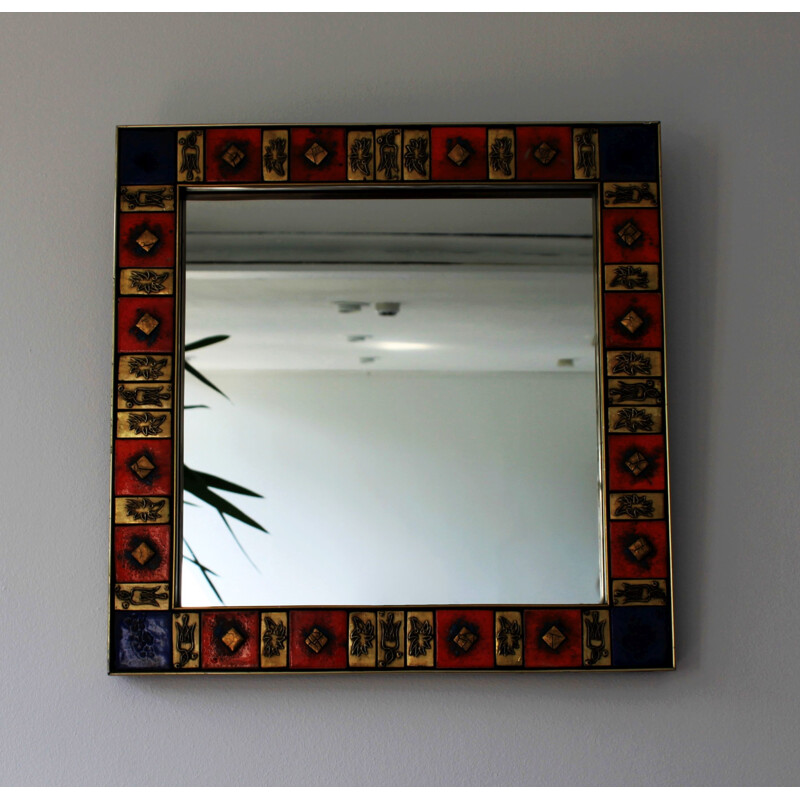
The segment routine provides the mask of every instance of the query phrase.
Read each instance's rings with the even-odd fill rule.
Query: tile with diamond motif
[[[435,666],[435,628],[434,611],[426,611],[415,610],[407,612],[406,635],[406,663],[408,667],[417,667],[430,668]]]
[[[582,613],[582,623],[583,665],[587,667],[602,667],[611,665],[611,636],[609,611],[604,609],[585,609]]]
[[[439,669],[489,669],[494,667],[495,659],[495,626],[494,611],[488,610],[462,609],[440,609],[436,611],[436,628],[437,632],[436,647],[436,664]]]
[[[516,161],[515,132],[513,128],[489,128],[488,136],[489,180],[513,180],[516,174]]]
[[[576,609],[529,609],[524,612],[524,667],[529,668],[559,668],[564,669],[580,667],[582,662],[581,612]]]
[[[606,294],[604,300],[606,337],[605,342],[607,347],[623,347],[627,346],[647,348],[659,348],[662,342],[662,302],[660,293],[615,293]]]
[[[201,665],[203,669],[240,669],[257,668],[259,664],[260,640],[260,620],[258,611],[225,611],[205,612],[201,613]]]
[[[662,373],[662,359],[660,351],[654,350],[608,350],[607,355],[607,373],[610,377],[617,378],[628,384],[643,383],[647,386],[647,380],[653,377],[660,377]],[[635,381],[626,380],[630,378],[643,379]]]
[[[378,128],[375,132],[375,176],[377,181],[388,182],[397,181],[402,178],[403,162],[403,147],[402,132],[400,128]]]
[[[571,128],[564,126],[518,126],[516,130],[517,150],[517,176],[518,180],[545,181],[573,180],[573,148]]]
[[[658,186],[656,182],[607,182],[602,185],[603,201],[604,207],[631,208],[650,208],[658,206]]]
[[[523,655],[524,649],[523,645],[524,635],[522,613],[516,610],[504,610],[495,613],[495,651],[496,665],[502,667],[510,667],[521,668],[523,664]]]
[[[177,131],[177,174],[179,183],[203,183],[204,169],[205,130],[201,129],[182,129]]]
[[[155,582],[168,580],[170,566],[169,559],[171,530],[169,525],[134,525],[130,526],[115,526],[113,540],[114,564],[114,580],[118,582]]]
[[[146,583],[129,583],[118,583],[114,585],[114,609],[119,610],[156,610],[168,608],[170,599],[169,586],[166,582]]]
[[[624,580],[613,580],[612,585],[611,603],[615,606],[660,606],[667,605],[670,600],[666,581],[662,579],[628,579]]]
[[[298,670],[316,670],[343,669],[347,668],[349,647],[348,624],[348,615],[346,611],[320,609],[318,610],[294,610],[290,612],[289,625],[290,644],[289,651],[290,668]]]
[[[600,161],[601,177],[604,182],[615,181],[621,182],[628,181],[657,181],[659,172],[658,163],[658,126],[654,124],[631,124],[627,125],[605,125],[600,128]]]
[[[435,127],[431,129],[431,161],[432,179],[438,181],[486,180],[488,175],[487,129],[481,126],[465,127]]]
[[[606,263],[621,263],[625,262],[647,264],[660,263],[659,211],[655,209],[609,209],[601,211],[603,258]]]
[[[201,633],[199,613],[182,611],[172,615],[173,666],[179,670],[200,668],[200,643]]]
[[[261,613],[261,619],[260,664],[263,669],[273,669],[286,668],[288,664],[288,614],[284,611],[269,611]]]
[[[377,667],[382,668],[397,669],[405,666],[405,616],[403,610],[379,610],[377,614],[376,629],[377,641]]]
[[[610,546],[610,573],[612,578],[666,578],[668,574],[668,565],[669,557],[666,521],[646,521],[638,520],[627,522],[611,522],[609,538]]]
[[[666,449],[665,440],[662,435],[634,434],[626,434],[609,437],[607,456],[607,485],[610,490],[615,491],[630,489],[641,491],[656,491],[665,489],[665,467]]]
[[[377,639],[378,641],[376,613],[372,611],[358,611],[349,613],[348,663],[350,667],[361,668],[376,667]]]
[[[290,172],[293,182],[344,182],[347,178],[347,151],[346,132],[343,127],[314,127],[292,128],[290,132]]]
[[[664,518],[665,505],[663,493],[633,490],[625,492],[609,492],[609,512],[612,520],[660,520]]]
[[[174,302],[172,297],[123,297],[118,300],[117,327],[118,334],[117,345],[120,352],[136,352],[171,353],[173,346],[173,312]]]
[[[260,182],[262,177],[261,149],[262,145],[262,132],[260,128],[209,128],[205,130],[206,182],[231,184]]]
[[[123,295],[173,295],[174,275],[174,270],[170,269],[154,268],[156,269],[121,269],[119,277],[119,292]]]
[[[175,205],[175,186],[160,184],[149,186],[120,186],[120,211],[124,213],[134,211],[149,211],[153,212],[164,211],[174,211]]]
[[[404,181],[423,181],[430,180],[430,161],[431,157],[430,146],[430,132],[426,129],[403,129],[403,151],[402,155],[403,177]]]
[[[348,131],[347,138],[347,180],[356,182],[371,181],[375,180],[375,133],[371,130],[360,129]]]
[[[659,269],[657,264],[605,264],[605,290],[617,292],[628,291],[658,291],[660,287],[659,280]]]
[[[156,267],[173,267],[175,263],[175,213],[132,212],[120,214],[118,242],[119,267],[151,268]]]
[[[661,433],[663,429],[663,408],[655,406],[648,406],[638,407],[630,405],[619,407],[608,407],[608,433],[613,434],[640,433]]]
[[[168,439],[154,439],[144,440],[136,438],[116,439],[114,449],[114,495],[167,495],[172,492],[172,441]]]
[[[143,671],[168,669],[171,662],[171,645],[170,612],[156,611],[127,610],[114,612],[113,619],[112,669],[116,671]]]
[[[289,174],[289,129],[264,129],[262,136],[262,149],[261,153],[262,171],[262,180],[266,182],[284,182],[288,180]]]
[[[596,180],[599,174],[599,159],[598,130],[594,128],[574,128],[572,132],[573,172],[575,180]]]
[[[175,128],[118,128],[118,150],[119,180],[122,185],[137,185],[174,184],[176,178],[175,149]]]
[[[170,381],[172,376],[172,357],[168,355],[160,355],[124,354],[119,357],[118,371],[117,376],[119,381]]]
[[[163,496],[127,496],[125,497],[115,497],[114,514],[114,523],[124,525],[168,523],[170,518],[170,498]]]
[[[672,646],[672,629],[668,605],[660,607],[614,607],[611,611],[612,641],[612,666],[619,668],[655,668],[670,669],[674,667],[674,656]]]

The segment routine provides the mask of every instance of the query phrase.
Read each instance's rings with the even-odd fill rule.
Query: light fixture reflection
[[[434,345],[424,343],[406,342],[385,341],[381,342],[372,342],[369,346],[379,349],[390,351],[418,351],[432,349]]]

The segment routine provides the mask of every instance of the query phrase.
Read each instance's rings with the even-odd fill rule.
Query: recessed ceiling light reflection
[[[434,345],[424,343],[406,342],[384,341],[370,343],[370,346],[378,349],[390,351],[418,351],[432,349]]]

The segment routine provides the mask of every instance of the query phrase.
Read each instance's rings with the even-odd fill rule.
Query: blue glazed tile
[[[651,668],[672,666],[671,649],[671,632],[669,612],[666,607],[630,607],[611,609],[612,657],[612,666],[624,668]]]
[[[170,128],[134,129],[121,128],[118,133],[119,182],[124,185],[149,185],[161,183],[172,183],[176,182],[177,166],[177,154],[176,131]]]
[[[134,669],[138,670],[163,669],[170,667],[172,651],[170,616],[169,612],[116,612],[115,617],[115,666],[119,669]]]
[[[602,126],[599,130],[599,142],[601,181],[617,180],[658,180],[658,134],[656,125],[622,125],[618,126]]]

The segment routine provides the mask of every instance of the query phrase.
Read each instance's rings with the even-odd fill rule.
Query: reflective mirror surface
[[[602,602],[593,211],[591,199],[515,197],[299,199],[283,194],[239,201],[188,201],[184,334],[188,367],[184,383],[184,553],[217,574],[210,578],[220,597],[195,564],[183,562],[181,600],[184,605],[323,605],[573,604]]]

